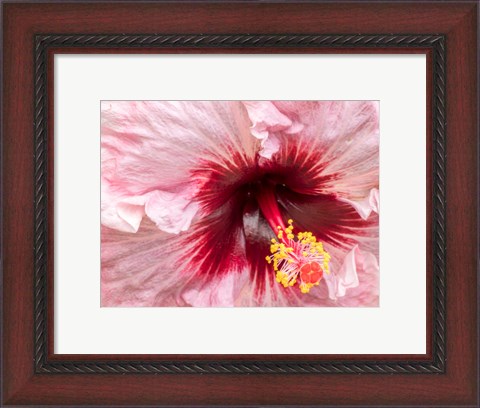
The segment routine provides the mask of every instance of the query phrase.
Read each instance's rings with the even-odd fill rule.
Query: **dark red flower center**
[[[236,161],[221,164],[209,162],[194,171],[192,175],[194,179],[201,180],[197,197],[202,209],[202,220],[191,238],[202,244],[192,259],[192,269],[200,270],[203,275],[215,276],[221,274],[249,270],[258,292],[264,292],[266,285],[275,283],[275,276],[270,265],[265,262],[265,256],[270,253],[270,239],[277,234],[277,226],[285,230],[286,221],[292,218],[295,222],[295,228],[301,231],[311,231],[318,241],[338,247],[352,246],[354,236],[361,234],[366,224],[351,205],[339,200],[333,193],[320,193],[323,182],[330,183],[334,176],[324,177],[318,176],[319,165],[311,164],[316,166],[316,172],[310,171],[306,162],[299,163],[291,162],[282,164],[271,162],[266,167],[255,164],[247,165],[245,160],[240,158]],[[307,262],[302,268],[300,277],[305,284],[311,286],[318,283],[324,272],[318,262]]]

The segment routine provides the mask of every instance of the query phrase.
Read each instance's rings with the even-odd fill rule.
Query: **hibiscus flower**
[[[104,101],[101,105],[101,177],[102,197],[101,306],[378,306],[379,273],[378,258],[378,164],[379,148],[378,103],[370,101]]]

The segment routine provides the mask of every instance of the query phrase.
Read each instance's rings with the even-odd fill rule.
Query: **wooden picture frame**
[[[478,388],[476,291],[478,170],[476,38],[478,5],[474,2],[409,4],[377,3],[293,3],[271,4],[223,3],[7,3],[3,3],[4,39],[2,232],[3,236],[3,312],[2,405],[334,405],[476,405]],[[56,355],[53,350],[53,182],[53,56],[56,52],[109,53],[422,53],[427,55],[427,304],[427,354],[418,355]]]

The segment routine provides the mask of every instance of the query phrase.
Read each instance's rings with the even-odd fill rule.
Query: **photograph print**
[[[128,101],[101,101],[101,307],[379,307],[379,101],[283,101]]]

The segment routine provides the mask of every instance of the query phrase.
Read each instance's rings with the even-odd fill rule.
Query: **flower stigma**
[[[324,250],[322,242],[317,241],[316,237],[310,232],[300,232],[295,235],[293,232],[293,220],[289,219],[287,229],[277,225],[277,239],[273,238],[271,240],[270,250],[271,254],[265,258],[269,264],[273,264],[273,268],[276,274],[276,281],[286,287],[292,286],[298,283],[301,292],[305,294],[309,292],[312,287],[319,285],[324,273],[330,274],[329,267],[330,255]]]

